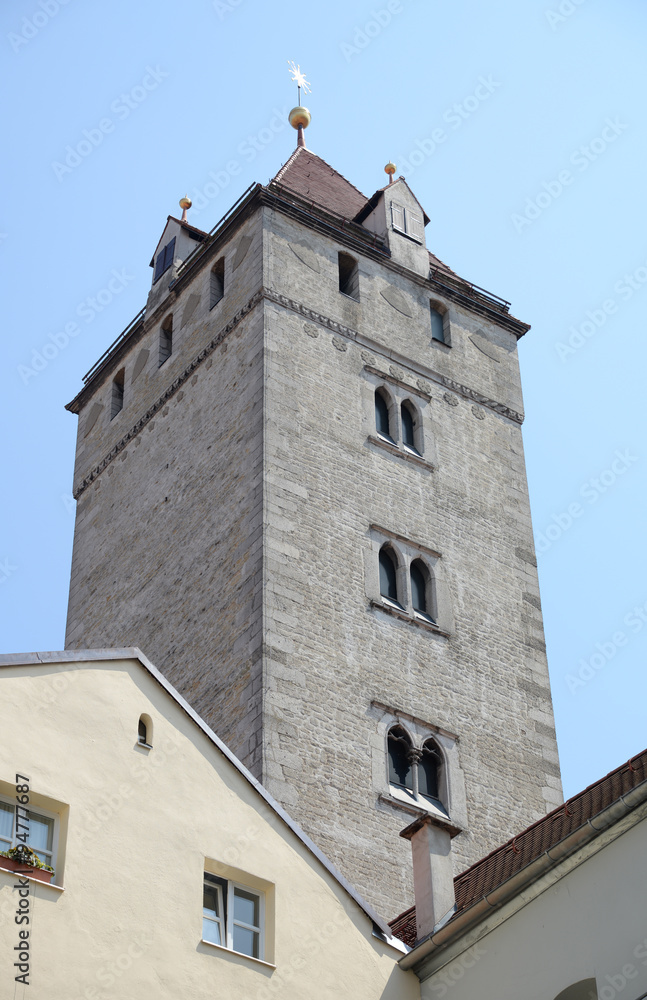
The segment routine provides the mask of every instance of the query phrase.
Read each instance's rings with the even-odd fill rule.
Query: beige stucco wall
[[[644,862],[647,845],[647,819],[643,820],[580,864],[504,922],[486,934],[423,983],[421,989],[422,999],[475,1000],[554,1000],[568,987],[583,980],[596,979],[599,1000],[636,1000],[647,993],[647,872]],[[498,921],[495,913],[488,921],[490,927]],[[595,998],[586,989],[586,1000]]]
[[[397,968],[398,951],[372,936],[371,920],[153,677],[135,660],[120,660],[3,667],[0,671],[0,794],[12,794],[16,771],[29,776],[32,806],[60,803],[67,832],[65,850],[60,852],[56,881],[63,889],[31,881],[30,987],[18,986],[17,996],[41,1000],[175,1000],[179,997],[260,1000],[270,997],[417,1000],[420,986],[414,974]],[[210,858],[214,872],[223,864],[251,876],[247,884],[267,884],[268,912],[274,911],[274,946],[269,942],[267,965],[201,943],[202,872]],[[13,946],[18,944],[18,928],[14,922],[16,876],[0,871],[0,997],[14,997]],[[153,719],[153,750],[137,747],[137,723],[142,712]]]

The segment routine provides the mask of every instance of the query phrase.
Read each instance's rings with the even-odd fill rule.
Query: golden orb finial
[[[389,184],[393,184],[393,176],[397,169],[395,164],[391,161],[389,161],[384,168],[384,170],[389,176]]]
[[[310,92],[310,85],[300,67],[293,62],[288,61],[292,80],[297,83],[298,91],[298,105],[291,110],[288,117],[291,126],[298,131],[298,135],[297,146],[305,148],[305,143],[303,131],[311,123],[311,115],[308,109],[301,105],[301,90],[303,89],[306,94]]]
[[[179,200],[179,205],[183,210],[181,221],[187,221],[187,210],[191,208],[192,202],[186,193],[185,196]]]

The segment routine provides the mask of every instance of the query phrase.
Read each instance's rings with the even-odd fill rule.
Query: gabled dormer
[[[425,227],[430,220],[403,177],[400,177],[375,193],[353,220],[384,238],[388,243],[392,258],[405,267],[427,278],[429,271],[429,259],[425,241]]]
[[[207,234],[183,220],[168,215],[166,224],[149,265],[153,268],[152,286],[147,303],[147,313],[157,307],[166,295],[170,284],[174,279],[180,266],[206,238]]]

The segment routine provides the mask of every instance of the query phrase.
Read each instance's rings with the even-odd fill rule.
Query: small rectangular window
[[[406,214],[407,232],[411,237],[419,242],[424,242],[424,232],[423,219],[421,214],[412,210],[407,210]]]
[[[124,395],[125,369],[121,369],[115,377],[112,384],[111,403],[111,413],[110,418],[111,420],[123,409]]]
[[[225,268],[225,260],[224,257],[218,260],[211,270],[210,279],[210,309],[214,307],[224,296]]]
[[[172,317],[169,317],[163,324],[160,332],[159,351],[159,356],[158,367],[161,367],[172,354],[173,346]]]
[[[158,281],[162,274],[171,267],[173,262],[176,239],[175,237],[160,250],[156,259],[154,274],[154,283]]]
[[[55,818],[40,813],[31,809],[28,810],[28,822],[24,828],[25,819],[23,811],[17,816],[15,805],[0,800],[0,851],[6,851],[25,842],[17,836],[21,830],[26,829],[26,844],[37,856],[43,864],[55,868]],[[0,869],[2,866],[2,860],[0,856]]]
[[[264,893],[205,872],[204,877],[203,904],[203,921],[202,940],[220,946],[247,956],[263,960],[264,938]]]
[[[392,212],[392,224],[394,229],[402,232],[406,232],[405,225],[405,212],[404,207],[392,202],[391,208]]]
[[[431,304],[430,309],[431,327],[432,339],[446,344],[445,329],[445,325],[444,316]]]
[[[357,261],[352,257],[346,253],[340,252],[338,256],[339,276],[339,291],[359,301],[359,274]]]
[[[404,207],[394,202],[391,205],[393,229],[406,235],[420,243],[424,243],[424,222],[422,214],[419,211],[409,208]]]

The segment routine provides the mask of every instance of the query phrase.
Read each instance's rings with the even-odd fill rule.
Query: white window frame
[[[234,953],[255,960],[265,961],[265,893],[261,890],[249,886],[208,872],[204,872],[203,884],[209,886],[211,890],[217,890],[218,897],[223,917],[208,916],[203,913],[203,920],[209,920],[219,926],[220,936],[223,943],[219,945],[202,937],[204,943],[217,947],[221,947]],[[234,919],[235,889],[240,890],[258,899],[259,926],[253,926]],[[233,946],[235,925],[258,934],[258,955],[251,955],[246,952],[237,951]],[[222,883],[226,883],[227,888],[226,911],[226,926],[223,927],[225,909]],[[210,881],[209,874],[216,881]]]
[[[59,815],[48,810],[37,806],[27,810],[31,816],[32,812],[36,817],[53,821],[52,847],[51,851],[41,849],[36,850],[27,840],[26,846],[33,850],[43,863],[56,870],[56,862],[58,853],[59,829]],[[0,850],[9,850],[24,842],[16,840],[17,830],[16,818],[17,814],[16,809],[17,803],[7,796],[0,795],[0,803],[7,805],[13,809],[12,837],[11,843],[7,844],[6,838],[0,836]],[[49,855],[48,860],[42,861],[41,854]],[[0,867],[2,867],[2,860],[0,856]]]

